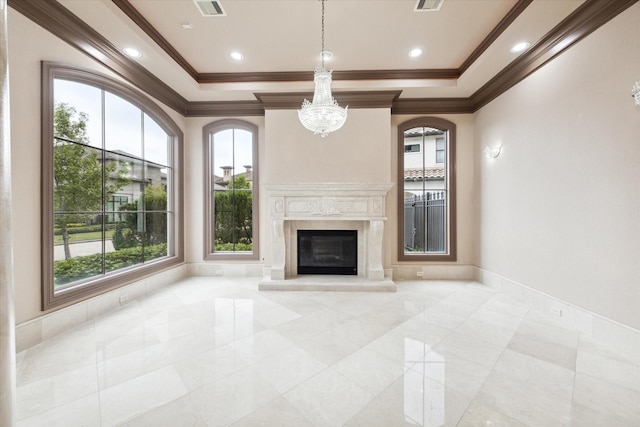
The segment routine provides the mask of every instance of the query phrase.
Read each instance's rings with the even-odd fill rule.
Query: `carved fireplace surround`
[[[382,246],[385,216],[385,198],[393,183],[356,183],[316,183],[270,184],[264,185],[268,198],[271,232],[271,267],[268,274],[259,285],[260,290],[327,290],[350,291],[396,291],[395,283],[385,275],[382,262],[383,250]],[[358,230],[358,276],[297,275],[297,258],[296,235],[298,229],[315,229]]]

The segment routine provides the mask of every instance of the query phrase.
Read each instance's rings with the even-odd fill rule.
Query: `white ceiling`
[[[192,0],[128,0],[131,4],[172,47],[199,73],[249,73],[314,71],[321,48],[321,4],[319,0],[220,0],[227,16],[219,17],[203,17]],[[438,12],[414,12],[416,0],[327,0],[325,12],[325,47],[335,55],[326,68],[341,71],[434,69],[458,69],[518,1],[514,0],[445,0]],[[264,82],[200,84],[110,0],[58,0],[61,4],[96,30],[118,48],[135,47],[144,54],[138,62],[189,101],[255,100],[254,92],[313,91],[313,81]],[[534,44],[585,1],[583,0],[534,0],[458,79],[436,79],[334,80],[333,90],[402,90],[401,98],[468,97],[518,56],[509,50],[516,42],[527,41]],[[246,57],[241,63],[231,60],[228,54],[233,50],[241,51]],[[423,48],[424,54],[418,58],[409,58],[408,51],[415,47]],[[182,29],[183,23],[192,23],[193,29]]]

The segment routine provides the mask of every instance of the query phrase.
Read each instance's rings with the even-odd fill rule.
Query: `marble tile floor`
[[[640,361],[630,360],[503,295],[474,282],[414,281],[398,282],[398,293],[313,292],[257,291],[258,278],[191,277],[139,300],[133,300],[112,312],[18,354],[17,359],[18,427],[158,426],[163,427],[200,426],[354,427],[435,426],[640,426]]]

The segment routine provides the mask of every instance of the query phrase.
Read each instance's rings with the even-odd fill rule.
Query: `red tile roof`
[[[444,179],[445,175],[444,166],[432,166],[434,167],[420,168],[413,168],[405,169],[404,174],[405,180],[414,180],[425,179],[429,180]]]

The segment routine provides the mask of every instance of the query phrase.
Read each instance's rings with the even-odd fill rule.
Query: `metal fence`
[[[405,197],[404,204],[404,240],[406,252],[446,252],[446,195],[445,191],[433,191],[427,192],[422,195],[414,195],[410,197]]]

